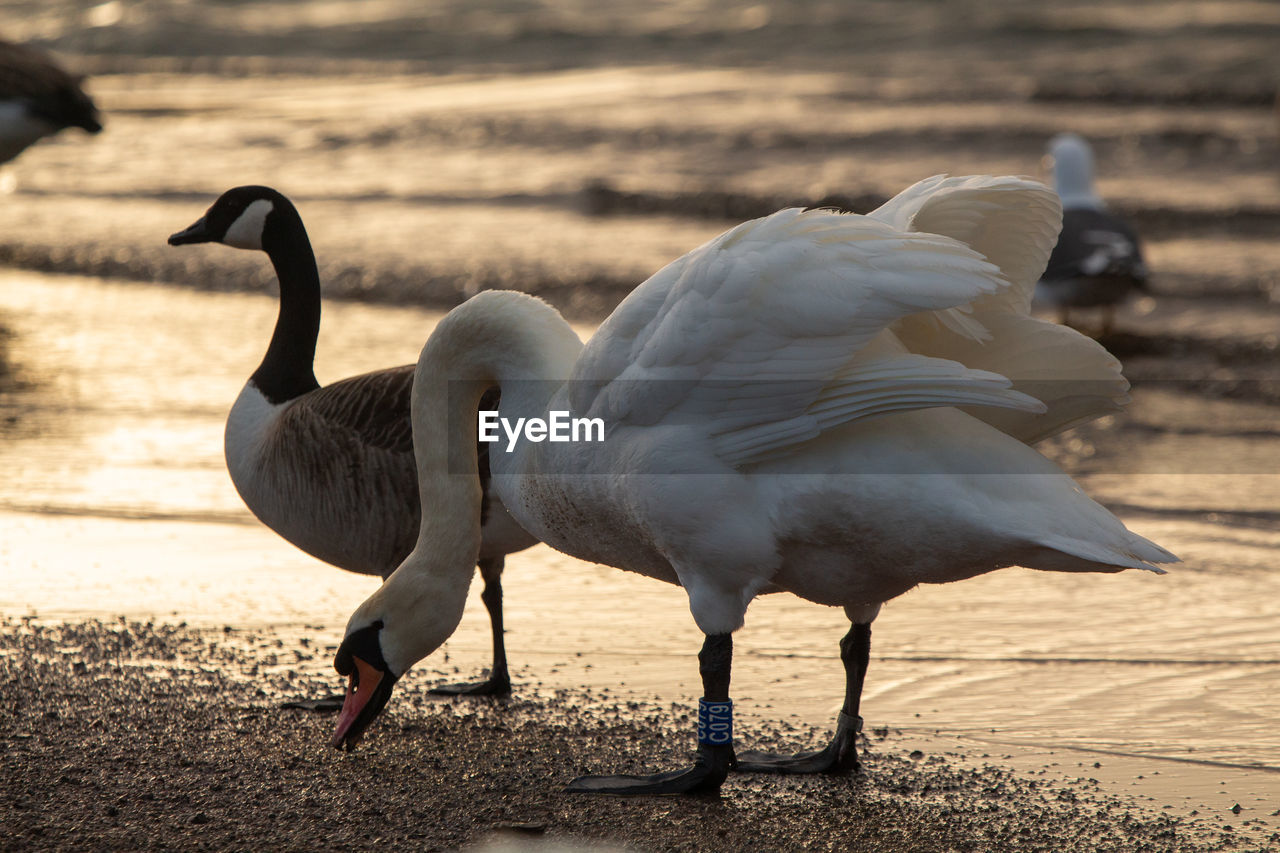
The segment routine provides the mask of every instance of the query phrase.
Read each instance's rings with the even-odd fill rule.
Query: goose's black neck
[[[262,244],[272,263],[279,281],[280,309],[276,325],[265,357],[250,379],[269,402],[279,404],[320,387],[312,369],[320,321],[321,302],[319,275],[313,251],[301,219],[291,204],[277,204],[264,223]]]

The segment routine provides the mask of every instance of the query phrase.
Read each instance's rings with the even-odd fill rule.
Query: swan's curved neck
[[[312,370],[319,328],[321,305],[319,275],[313,251],[301,219],[293,208],[276,205],[263,236],[263,247],[272,262],[279,282],[280,306],[276,324],[266,355],[250,379],[271,403],[281,403],[320,387]]]
[[[565,383],[583,346],[579,337],[555,310],[538,299],[514,292],[494,291],[479,295],[451,312],[436,328],[422,351],[415,374],[413,413],[415,445],[422,505],[437,508],[423,516],[419,541],[438,543],[445,527],[454,527],[465,521],[461,515],[451,519],[449,514],[466,512],[465,523],[478,529],[480,510],[477,447],[477,413],[481,397],[490,387],[500,389],[501,409],[504,418],[530,417],[544,413],[550,400]]]
[[[555,309],[531,297],[511,292],[487,292],[471,299],[445,317],[430,337],[416,367],[412,403],[412,418],[422,511],[418,543],[404,562],[352,618],[352,625],[384,620],[383,648],[394,671],[400,672],[438,647],[453,632],[461,618],[469,583],[480,551],[482,490],[478,471],[477,410],[484,391],[496,386],[501,390],[501,410],[525,416],[545,408],[555,390],[566,379],[583,344]]]

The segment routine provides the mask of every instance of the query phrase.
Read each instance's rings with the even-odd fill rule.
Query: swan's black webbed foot
[[[839,716],[837,731],[832,740],[824,749],[788,756],[753,751],[743,753],[739,756],[736,771],[754,773],[803,774],[845,774],[856,772],[859,768],[856,750],[856,737],[862,726],[861,717],[853,718],[842,711]]]
[[[737,771],[795,774],[844,774],[856,772],[859,768],[856,750],[856,739],[863,725],[858,712],[863,684],[869,660],[871,630],[869,622],[852,623],[850,630],[840,642],[841,658],[846,674],[846,693],[844,705],[839,715],[836,733],[828,746],[821,750],[790,756],[783,756],[757,752],[747,752],[739,756]]]
[[[441,685],[431,688],[428,692],[433,695],[468,696],[509,696],[513,690],[509,677],[503,675],[498,677],[491,676],[483,681]]]
[[[284,702],[279,706],[283,709],[294,709],[320,713],[327,713],[340,711],[345,700],[345,694],[339,693],[315,699],[303,699]]]
[[[730,770],[736,766],[733,743],[732,722],[732,702],[728,697],[732,656],[732,635],[724,634],[707,635],[699,655],[699,668],[705,691],[698,708],[698,742],[696,760],[691,768],[650,775],[616,775],[579,777],[571,782],[566,790],[572,793],[599,793],[619,795],[633,795],[712,794],[718,792]]]
[[[568,784],[566,791],[573,793],[600,793],[618,795],[651,795],[706,794],[717,793],[735,763],[733,745],[717,746],[703,744],[698,747],[697,759],[691,768],[650,775],[601,775],[579,777]]]

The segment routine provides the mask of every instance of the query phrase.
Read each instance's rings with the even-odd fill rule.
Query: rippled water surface
[[[1186,560],[1167,575],[1072,576],[1009,570],[958,584],[917,589],[886,607],[878,622],[863,707],[868,726],[896,728],[928,750],[952,750],[1070,776],[1091,776],[1180,810],[1244,808],[1239,818],[1279,823],[1280,793],[1280,536],[1272,513],[1280,504],[1280,452],[1273,436],[1275,409],[1180,396],[1175,387],[1139,391],[1127,422],[1074,464],[1087,490],[1116,508],[1131,527],[1171,548]],[[225,473],[221,455],[222,418],[265,347],[276,304],[266,295],[200,293],[158,286],[0,273],[0,325],[10,328],[9,352],[19,387],[0,396],[0,612],[53,618],[126,614],[205,623],[293,625],[336,643],[346,616],[376,583],[315,562],[260,526],[243,508]],[[689,702],[697,693],[696,651],[700,642],[679,589],[573,560],[541,547],[507,561],[508,645],[521,688],[581,683]],[[789,717],[826,725],[838,709],[842,683],[835,645],[847,626],[840,611],[777,595],[755,603],[737,640],[734,695],[749,717]],[[412,360],[439,315],[414,309],[327,302],[316,371],[321,381]],[[467,673],[488,661],[488,626],[475,589],[463,626],[440,654]]]

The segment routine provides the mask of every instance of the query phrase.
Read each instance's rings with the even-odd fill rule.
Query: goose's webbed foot
[[[345,696],[342,692],[314,699],[302,699],[285,702],[279,706],[283,709],[293,709],[319,713],[327,713],[340,711],[345,700]]]
[[[492,675],[483,681],[439,685],[427,691],[433,695],[470,696],[507,696],[511,694],[512,688],[510,679],[505,673],[497,676]]]

